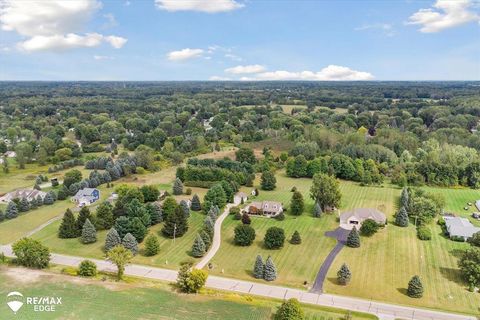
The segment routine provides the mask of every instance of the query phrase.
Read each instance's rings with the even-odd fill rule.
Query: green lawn
[[[178,294],[171,291],[170,286],[159,282],[144,282],[129,278],[129,283],[119,283],[109,280],[102,282],[97,279],[86,279],[34,270],[20,269],[10,269],[0,266],[0,295],[5,296],[9,292],[14,290],[20,292],[25,296],[53,296],[62,298],[62,304],[57,306],[55,312],[34,312],[32,305],[24,305],[17,313],[16,318],[23,319],[49,319],[120,319],[146,319],[191,320],[195,319],[242,320],[246,319],[259,320],[266,320],[271,319],[281,302],[249,296],[245,296],[208,290],[201,294],[193,295]],[[307,320],[334,319],[342,319],[345,312],[341,310],[303,305]],[[376,319],[376,316],[353,313],[353,319],[358,320]],[[6,303],[1,303],[0,308],[0,315],[13,315]]]

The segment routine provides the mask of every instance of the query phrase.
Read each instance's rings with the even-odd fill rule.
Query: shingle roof
[[[358,219],[361,220],[365,220],[369,218],[371,218],[378,222],[385,222],[386,220],[386,216],[380,211],[374,208],[357,208],[353,210],[345,212],[340,215],[340,219],[341,221],[345,221],[349,219],[350,217],[354,216]]]
[[[465,237],[469,238],[470,237],[475,233],[480,231],[480,228],[473,226],[469,220],[465,218],[458,217],[455,217],[451,218],[445,219],[445,223],[448,233],[452,236]]]

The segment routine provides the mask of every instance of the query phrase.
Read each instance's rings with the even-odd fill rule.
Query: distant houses
[[[243,211],[251,215],[261,215],[270,217],[274,217],[278,215],[283,212],[283,207],[281,203],[280,202],[272,201],[255,201],[248,205]]]
[[[356,208],[354,210],[342,213],[340,216],[340,227],[349,230],[355,226],[358,230],[366,219],[371,219],[378,223],[378,224],[385,225],[387,221],[385,214],[378,210],[373,208]]]
[[[245,203],[248,199],[248,195],[245,193],[243,192],[239,192],[234,195],[234,203],[237,204],[241,204]]]
[[[81,190],[80,190],[71,198],[73,202],[77,204],[78,207],[88,206],[100,199],[100,192],[98,189],[94,188],[85,188]]]
[[[46,195],[46,193],[42,191],[34,189],[20,189],[8,193],[1,197],[0,198],[0,203],[8,203],[13,200],[16,199],[20,199],[24,198],[29,201],[36,199],[40,196],[42,200],[43,200]]]
[[[448,235],[450,239],[457,240],[461,240],[466,241],[473,236],[474,233],[480,232],[480,228],[474,226],[467,218],[447,216],[444,216],[445,224],[445,228]]]

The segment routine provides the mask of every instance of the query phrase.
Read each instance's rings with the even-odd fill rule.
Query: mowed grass
[[[189,253],[197,233],[203,226],[203,222],[205,217],[202,213],[192,212],[189,221],[189,229],[186,234],[181,237],[177,237],[175,240],[166,238],[161,235],[162,223],[149,228],[149,232],[155,234],[158,238],[160,242],[160,253],[152,257],[147,257],[143,255],[143,242],[139,247],[141,253],[135,256],[132,263],[149,265],[172,269],[178,268],[181,262],[195,259],[190,257]],[[59,239],[57,235],[58,229],[61,222],[60,220],[49,225],[40,231],[34,234],[33,238],[38,240],[48,247],[55,253],[99,259],[103,259],[105,256],[103,249],[107,232],[107,230],[97,231],[97,242],[88,245],[82,244],[78,238],[70,239]]]
[[[57,319],[116,319],[123,320],[138,319],[195,320],[200,319],[207,320],[242,320],[246,319],[259,320],[270,320],[281,302],[256,297],[206,290],[201,294],[192,295],[178,294],[172,291],[170,286],[165,283],[128,278],[128,283],[123,282],[119,283],[109,280],[101,282],[97,279],[87,279],[33,270],[21,269],[10,269],[0,266],[0,294],[4,296],[9,292],[14,290],[20,292],[25,296],[53,296],[62,298],[62,305],[57,305],[54,312],[34,312],[32,305],[24,305],[17,313],[15,317],[28,320]],[[306,320],[335,319],[343,319],[345,311],[335,309],[304,305]],[[378,319],[372,315],[353,313],[351,318],[355,320]],[[0,307],[0,314],[5,315],[13,314],[5,302]]]

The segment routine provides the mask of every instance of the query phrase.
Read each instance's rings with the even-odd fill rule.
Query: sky
[[[297,80],[480,80],[480,0],[385,0],[379,1],[313,0],[110,0],[0,0],[0,80]]]

